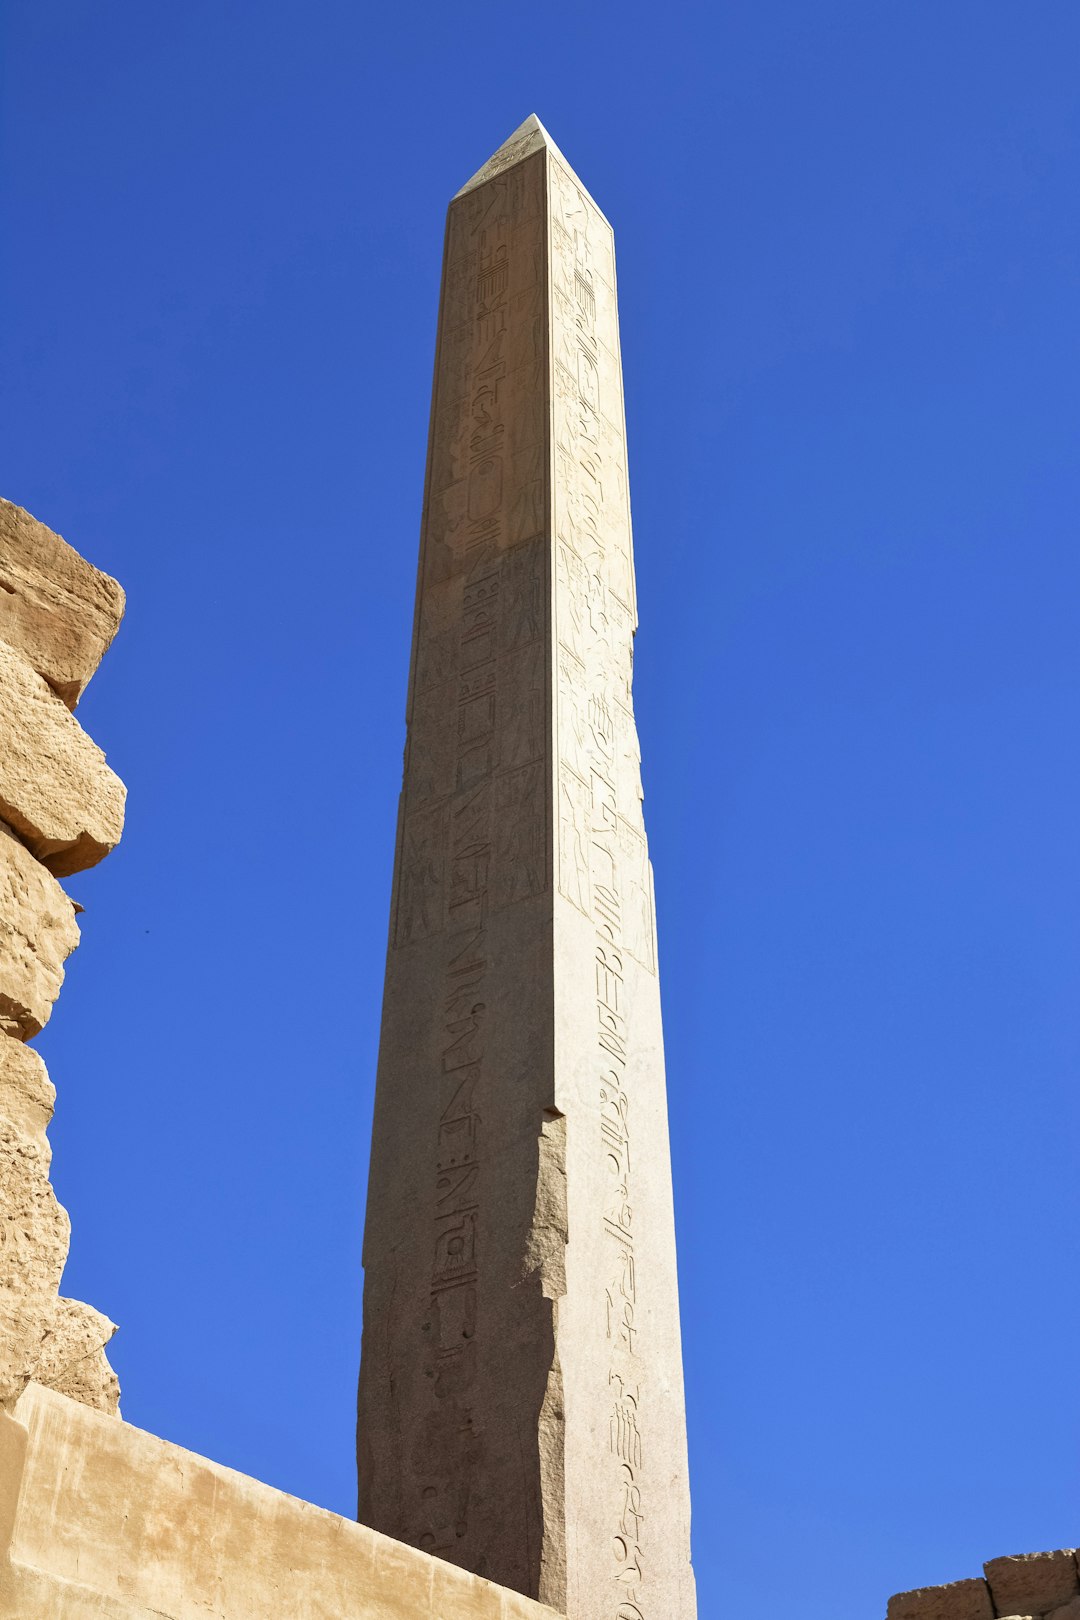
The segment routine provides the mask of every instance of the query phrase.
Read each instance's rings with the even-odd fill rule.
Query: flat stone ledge
[[[31,1383],[18,1404],[12,1429],[26,1433],[25,1450],[0,1433],[0,1530],[12,1523],[6,1568],[0,1570],[0,1620],[44,1620],[48,1617],[93,1615],[95,1620],[258,1620],[302,1615],[304,1620],[559,1620],[552,1610],[369,1529],[280,1492]]]

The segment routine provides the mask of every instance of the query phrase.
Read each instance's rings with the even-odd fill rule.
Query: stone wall
[[[1008,1620],[1080,1620],[1080,1568],[1075,1550],[1068,1549],[995,1558],[984,1565],[984,1576],[900,1593],[888,1600],[887,1620]]]
[[[557,1620],[552,1610],[369,1529],[278,1491],[31,1383],[12,1414],[0,1414],[0,1620],[356,1620]]]
[[[89,1306],[58,1295],[68,1249],[69,1221],[49,1181],[50,1153],[46,1132],[56,1096],[42,1060],[28,1044],[49,1019],[64,976],[64,962],[79,942],[78,909],[58,880],[99,862],[118,842],[123,825],[125,789],[72,713],[119,625],[125,604],[121,586],[86,562],[64,540],[20,508],[0,499],[0,1349],[0,1408],[10,1411],[31,1379],[108,1413],[117,1412],[119,1388],[102,1348],[116,1329],[106,1317]]]

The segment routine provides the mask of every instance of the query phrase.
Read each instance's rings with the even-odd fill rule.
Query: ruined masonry
[[[631,685],[636,608],[612,229],[535,117],[529,118],[451,202],[448,214],[365,1238],[364,1324],[358,1411],[360,1521],[583,1620],[691,1620],[695,1609],[670,1161],[653,902]]]
[[[1052,1551],[994,1558],[985,1564],[983,1576],[895,1594],[888,1602],[886,1620],[1080,1620],[1080,1570],[1077,1551],[1065,1549]]]
[[[0,1168],[3,1223],[0,1280],[0,1409],[10,1411],[31,1379],[106,1413],[118,1413],[119,1386],[103,1352],[115,1326],[90,1306],[58,1296],[68,1249],[69,1221],[49,1182],[50,1155],[46,1134],[55,1094],[41,1058],[26,1042],[43,1030],[61,987],[66,959],[80,941],[75,906],[57,880],[99,862],[117,844],[123,827],[125,788],[71,713],[117,630],[124,610],[124,593],[115,581],[86,563],[65,541],[16,505],[0,500]]]

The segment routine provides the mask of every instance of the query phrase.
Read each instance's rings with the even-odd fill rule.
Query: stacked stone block
[[[886,1620],[1080,1620],[1080,1568],[1075,1550],[1068,1549],[995,1558],[984,1565],[984,1578],[975,1578],[899,1593],[889,1600]]]
[[[77,907],[57,880],[96,864],[118,843],[123,825],[125,788],[72,713],[121,621],[125,595],[117,582],[91,566],[59,536],[17,506],[0,500],[0,1219],[0,1408],[11,1409],[31,1379],[105,1412],[117,1412],[119,1388],[103,1350],[115,1326],[94,1308],[58,1295],[71,1227],[49,1181],[50,1151],[46,1133],[56,1096],[42,1060],[28,1044],[49,1019],[64,976],[64,963],[79,941]]]

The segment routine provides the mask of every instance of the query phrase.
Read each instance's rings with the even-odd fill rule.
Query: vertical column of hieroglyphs
[[[581,1122],[570,1164],[571,1271],[560,1354],[576,1364],[575,1389],[582,1418],[575,1427],[566,1466],[589,1485],[572,1496],[569,1607],[576,1620],[683,1620],[694,1612],[673,1232],[651,874],[643,822],[639,751],[631,695],[633,637],[636,620],[613,242],[610,226],[556,152],[551,155],[551,214],[554,477],[558,683],[558,892],[574,913],[556,915],[557,1055]]]
[[[115,1326],[91,1306],[57,1296],[68,1249],[69,1222],[49,1182],[50,1156],[46,1133],[55,1094],[42,1060],[28,1044],[48,1020],[63,979],[65,959],[79,942],[76,907],[57,880],[97,863],[117,843],[123,824],[125,789],[72,712],[120,623],[125,597],[116,581],[92,567],[59,536],[8,501],[0,501],[0,1408],[11,1408],[30,1378],[104,1411],[117,1411],[118,1384],[103,1350]]]
[[[548,483],[544,153],[501,167],[453,202],[448,220],[399,830],[365,1237],[365,1323],[359,1398],[360,1518],[380,1529],[522,1591],[535,1591],[546,1515],[536,1431],[552,1362],[551,1290],[532,1261],[539,1147],[551,1086]]]

